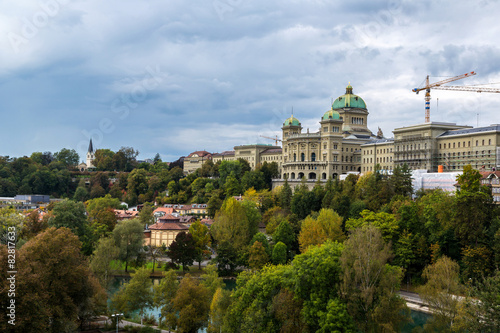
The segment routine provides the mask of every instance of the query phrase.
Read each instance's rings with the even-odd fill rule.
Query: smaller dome
[[[300,124],[299,120],[292,115],[291,117],[285,120],[284,125],[285,126],[300,126]]]
[[[323,115],[322,120],[330,120],[328,119],[340,120],[340,116],[339,112],[336,111],[332,109],[328,111]]]

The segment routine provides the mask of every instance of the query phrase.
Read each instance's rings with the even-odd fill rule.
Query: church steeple
[[[90,139],[89,147],[88,149],[88,153],[89,153],[93,154],[94,152],[92,141],[92,139]]]
[[[92,139],[90,139],[90,140],[89,146],[86,158],[86,162],[87,168],[89,168],[94,167],[93,162],[95,158],[95,153],[92,141]]]

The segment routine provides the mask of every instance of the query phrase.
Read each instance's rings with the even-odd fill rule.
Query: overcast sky
[[[330,108],[331,100],[345,93],[345,88],[350,81],[356,94],[365,99],[369,112],[368,126],[375,134],[379,126],[386,137],[392,137],[393,128],[424,122],[424,94],[415,95],[410,89],[420,86],[429,73],[432,82],[475,70],[478,75],[452,83],[456,85],[488,84],[500,88],[500,69],[499,24],[500,0],[459,1],[291,0],[150,0],[146,1],[112,0],[22,0],[10,1],[0,0],[0,155],[28,156],[34,151],[57,151],[63,148],[76,149],[82,161],[91,135],[95,147],[116,150],[128,145],[140,151],[139,158],[151,158],[158,152],[164,161],[171,161],[196,150],[220,152],[241,144],[273,142],[259,137],[281,135],[282,122],[293,112],[307,130],[318,131],[320,117]],[[500,122],[500,94],[442,91],[432,90],[431,120],[483,126]]]

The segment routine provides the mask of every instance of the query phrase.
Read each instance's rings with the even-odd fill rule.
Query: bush
[[[148,315],[145,315],[143,318],[143,323],[147,325],[157,325],[157,322],[155,316],[152,314]]]
[[[166,262],[164,269],[165,271],[172,270],[177,270],[179,269],[179,265],[176,264],[172,262],[168,262],[167,264]]]

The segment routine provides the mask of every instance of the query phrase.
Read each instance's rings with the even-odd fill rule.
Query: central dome
[[[332,105],[332,109],[351,108],[357,108],[366,109],[366,105],[363,99],[360,97],[352,93],[353,89],[351,85],[349,84],[346,88],[346,94],[345,94],[341,96],[336,99],[335,100]]]

